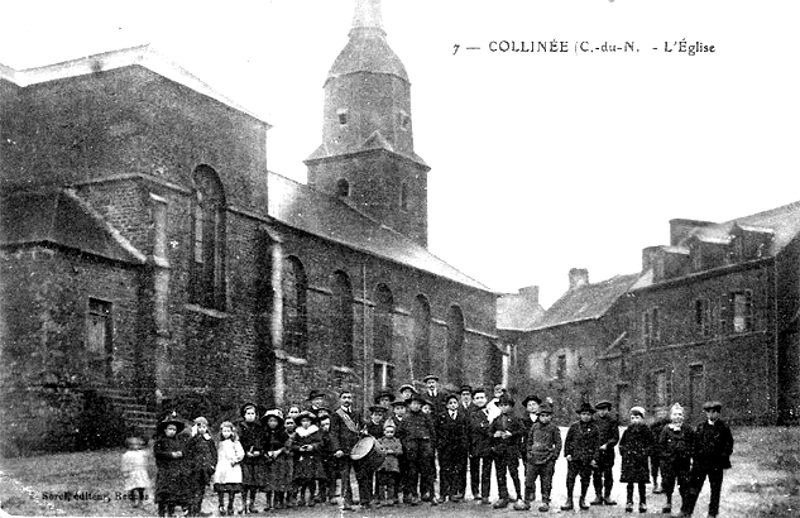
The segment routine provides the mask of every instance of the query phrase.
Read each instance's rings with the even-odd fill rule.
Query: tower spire
[[[385,36],[385,32],[383,25],[380,0],[356,0],[351,34],[357,31],[378,31]]]

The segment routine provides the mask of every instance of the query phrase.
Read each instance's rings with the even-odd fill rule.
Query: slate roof
[[[545,314],[545,310],[538,301],[520,294],[505,294],[497,299],[497,329],[504,330],[525,331],[533,328],[539,319]]]
[[[405,265],[468,286],[485,291],[491,291],[486,286],[466,275],[429,252],[426,248],[388,227],[384,226],[336,198],[277,174],[270,172],[268,176],[269,202],[269,215],[283,224],[372,255]]]
[[[395,150],[394,146],[383,135],[379,130],[375,130],[359,147],[352,147],[344,152],[332,153],[326,144],[321,144],[305,161],[307,164],[314,161],[323,159],[328,157],[382,150],[398,155],[421,165],[427,169],[430,169],[422,158],[414,152],[406,153]]]
[[[327,80],[353,73],[363,72],[395,75],[408,83],[409,79],[405,67],[400,59],[391,48],[385,38],[385,34],[381,29],[375,28],[355,27],[351,30],[348,42],[337,57],[329,71]]]
[[[633,274],[616,276],[598,283],[587,284],[568,291],[551,306],[540,320],[535,323],[531,330],[539,330],[580,321],[597,319],[603,316],[618,299],[625,294],[634,283],[639,279],[640,274]]]
[[[146,258],[116,231],[95,214],[73,193],[62,191],[43,192],[18,194],[3,200],[0,216],[0,246],[31,244],[57,245],[117,261],[138,264],[143,264]]]

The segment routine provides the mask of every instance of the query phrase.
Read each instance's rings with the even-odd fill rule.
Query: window
[[[647,347],[657,344],[660,339],[659,309],[655,307],[643,312],[642,319],[642,341],[644,346]]]
[[[414,341],[414,360],[411,366],[412,370],[411,379],[420,379],[424,376],[430,373],[430,334],[431,314],[430,305],[427,298],[423,295],[419,295],[416,297],[412,315],[413,319],[414,327],[413,337]]]
[[[696,336],[700,338],[710,337],[713,333],[713,320],[712,307],[709,299],[697,299],[695,302],[695,326]]]
[[[409,209],[409,190],[407,182],[402,182],[400,192],[400,208],[405,211]]]
[[[386,388],[392,384],[394,366],[392,362],[393,344],[393,311],[394,305],[392,291],[384,284],[378,284],[375,293],[375,309],[373,315],[373,337],[374,367],[373,378],[375,387]]]
[[[391,364],[380,360],[376,360],[373,369],[373,378],[375,387],[377,390],[390,388],[394,386],[394,366]]]
[[[306,303],[307,289],[307,281],[303,266],[298,257],[290,256],[284,259],[282,277],[283,309],[283,346],[285,351],[293,356],[304,357],[305,351],[307,328],[307,307]]]
[[[191,302],[209,308],[225,311],[224,261],[225,257],[225,201],[221,183],[215,171],[207,166],[199,166],[194,173],[194,181],[195,189],[192,215],[193,219],[192,232],[193,249],[191,275]]]
[[[349,278],[344,271],[336,271],[333,276],[333,295],[331,299],[331,322],[333,334],[333,343],[332,360],[335,365],[351,367],[353,362],[353,326],[354,328],[352,289]]]
[[[733,311],[733,331],[736,333],[743,333],[753,331],[753,312],[752,295],[750,291],[744,291],[742,292],[735,292],[731,294],[731,299]]]
[[[556,379],[561,380],[566,379],[567,371],[567,359],[566,355],[558,355]]]
[[[346,125],[348,121],[348,111],[345,109],[339,109],[341,110],[337,110],[337,114],[340,126],[341,125]]]
[[[90,298],[89,303],[87,319],[87,326],[86,351],[104,356],[112,353],[112,339],[113,330],[112,325],[112,303],[98,299]]]
[[[452,384],[457,386],[462,383],[463,373],[463,352],[465,324],[463,314],[459,306],[453,305],[448,312],[447,324],[448,328],[446,365],[447,369],[447,381]]]
[[[397,114],[398,121],[402,130],[407,130],[410,128],[410,124],[411,120],[409,115],[406,112],[402,111]]]
[[[349,182],[345,179],[338,179],[336,186],[336,190],[337,196],[342,197],[349,197],[350,193],[350,189]]]
[[[663,369],[652,373],[653,387],[653,406],[668,406],[671,404],[672,396],[672,370],[668,371]]]

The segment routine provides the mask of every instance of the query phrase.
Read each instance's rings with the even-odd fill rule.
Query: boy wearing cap
[[[614,448],[619,441],[619,424],[616,418],[610,415],[612,405],[610,401],[605,400],[598,403],[595,407],[596,411],[595,420],[600,438],[599,454],[597,461],[597,466],[593,471],[593,482],[595,494],[595,498],[590,505],[617,505],[610,497],[613,486],[613,478],[612,471],[615,460]]]
[[[585,500],[588,490],[592,469],[597,467],[597,460],[600,450],[600,438],[597,426],[593,419],[596,410],[588,402],[584,402],[578,410],[579,420],[571,425],[568,431],[564,445],[564,455],[568,462],[567,483],[567,499],[561,510],[566,511],[575,509],[573,500],[575,480],[578,475],[581,480],[581,488],[579,506],[581,510],[590,509]]]
[[[517,500],[521,502],[522,496],[519,475],[519,465],[521,439],[524,429],[520,419],[512,414],[511,410],[515,403],[512,397],[504,393],[498,400],[497,404],[501,414],[491,423],[490,428],[492,439],[492,459],[495,465],[499,496],[499,500],[495,503],[494,508],[505,508],[509,502],[509,496],[507,484],[506,471],[510,474],[515,490]]]
[[[478,388],[473,391],[472,397],[475,408],[469,416],[468,434],[469,438],[470,471],[471,487],[473,498],[481,501],[482,504],[489,504],[489,496],[491,477],[491,447],[492,435],[490,431],[491,424],[488,418],[486,390]]]
[[[644,422],[645,411],[643,407],[636,406],[630,409],[630,424],[621,437],[619,447],[622,458],[620,481],[627,484],[626,512],[633,512],[633,498],[634,484],[638,485],[639,501],[639,513],[647,513],[645,484],[649,481],[648,460],[654,445],[654,440],[650,429]]]
[[[440,494],[442,501],[448,498],[453,502],[460,501],[463,497],[463,485],[466,479],[466,471],[468,440],[467,431],[467,419],[460,405],[458,395],[450,394],[446,401],[446,410],[438,416],[437,432],[438,436],[438,451],[440,463]]]
[[[420,501],[419,496],[419,490],[424,491],[431,486],[430,480],[435,474],[430,472],[430,459],[434,454],[435,434],[433,424],[428,416],[420,411],[424,400],[416,394],[411,397],[409,405],[409,410],[406,416],[399,425],[399,430],[402,440],[402,444],[406,457],[406,465],[408,472],[407,485],[406,489],[410,505],[418,505]],[[434,495],[430,495],[432,503],[436,503]]]
[[[384,434],[378,441],[385,454],[384,461],[377,471],[377,487],[376,494],[377,508],[386,505],[395,505],[399,503],[398,494],[398,484],[400,480],[400,464],[399,459],[403,452],[402,443],[396,436],[396,429],[393,424],[388,422],[384,427]]]
[[[703,408],[707,419],[695,429],[695,445],[692,468],[690,474],[690,487],[687,497],[682,503],[682,515],[691,516],[707,476],[711,492],[709,502],[708,517],[714,517],[718,516],[721,490],[724,470],[731,467],[730,458],[733,448],[733,438],[730,428],[720,417],[722,405],[719,401],[705,402]]]
[[[528,395],[522,402],[522,406],[526,413],[522,420],[524,431],[521,438],[520,450],[521,454],[526,453],[527,441],[532,425],[537,421],[541,403],[541,399],[535,395]],[[525,485],[524,509],[530,509],[529,502],[533,501],[533,497],[529,498],[527,481]],[[525,470],[525,479],[528,480],[527,463],[523,454],[522,458],[523,466]]]
[[[539,508],[540,513],[549,511],[550,498],[556,461],[561,452],[562,442],[559,428],[551,423],[553,410],[552,405],[545,403],[540,407],[537,421],[530,427],[526,443],[526,504],[525,509],[529,508],[528,502],[533,502],[535,498],[535,489],[536,479],[540,477],[540,483],[542,498],[542,504]]]
[[[191,431],[191,435],[186,448],[186,461],[189,467],[189,485],[191,495],[189,505],[189,516],[199,516],[201,511],[202,503],[206,488],[214,473],[217,462],[217,447],[208,430],[208,420],[202,416],[195,419]]]

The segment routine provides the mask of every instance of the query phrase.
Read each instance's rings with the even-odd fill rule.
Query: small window
[[[642,344],[647,347],[657,344],[660,340],[659,315],[659,309],[655,307],[643,312],[642,317]]]
[[[695,328],[697,337],[704,338],[712,335],[713,325],[712,307],[709,299],[699,299],[695,301]]]
[[[350,192],[350,188],[349,183],[346,179],[338,179],[336,188],[337,196],[342,197],[349,197]]]
[[[652,373],[653,391],[653,400],[654,406],[670,406],[672,399],[672,373],[665,370],[659,370]]]
[[[733,331],[736,333],[743,333],[753,331],[753,313],[752,294],[748,291],[742,292],[735,292],[731,294],[731,298],[733,311]]]
[[[348,122],[348,112],[346,109],[342,109],[337,111],[338,120],[340,125],[346,125]]]
[[[87,319],[87,331],[86,348],[88,352],[100,355],[105,355],[110,353],[112,348],[112,303],[98,299],[90,298]]]
[[[562,380],[566,379],[567,367],[567,360],[566,355],[559,355],[558,358],[557,375],[557,379]]]
[[[390,388],[394,386],[394,365],[384,361],[379,360],[375,360],[373,368],[373,381],[376,390]]]
[[[400,208],[403,210],[408,210],[409,206],[409,190],[407,182],[401,182],[400,203]]]

